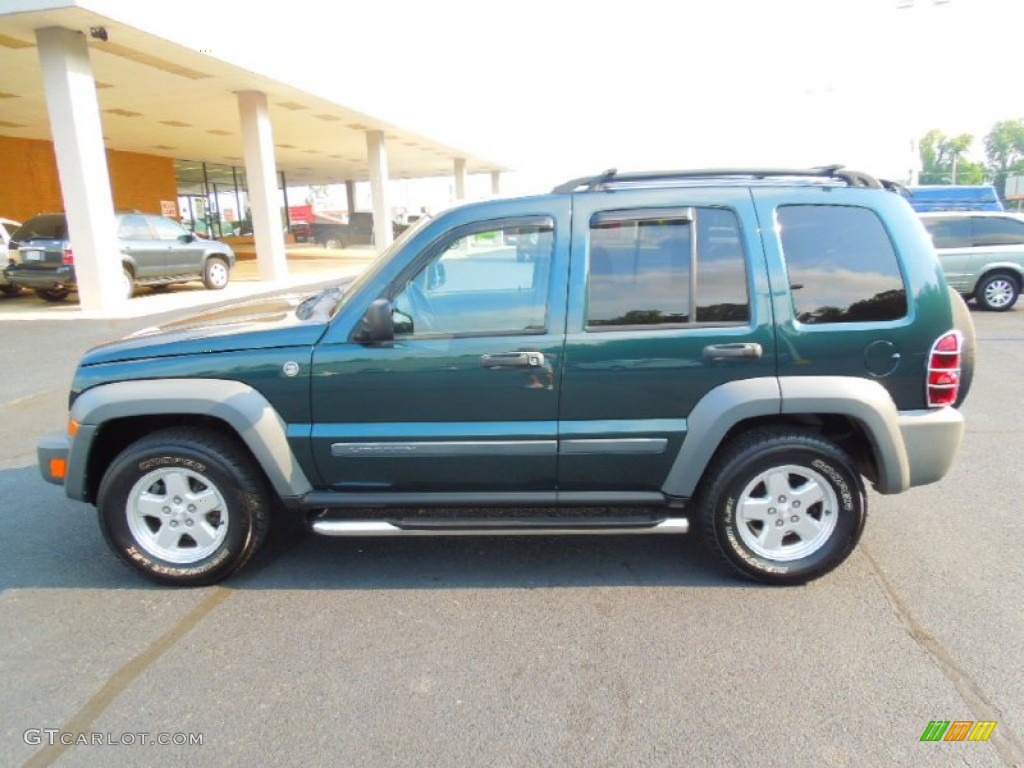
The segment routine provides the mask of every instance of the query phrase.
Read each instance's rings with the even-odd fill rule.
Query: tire
[[[733,569],[749,579],[773,585],[799,585],[828,574],[843,562],[856,547],[866,522],[867,500],[862,480],[850,458],[835,444],[817,435],[781,428],[752,431],[728,444],[707,470],[709,480],[697,495],[697,521],[707,544]]]
[[[152,581],[165,585],[200,586],[216,583],[243,567],[262,543],[270,520],[271,501],[264,479],[244,450],[231,439],[213,432],[195,428],[173,428],[156,432],[128,446],[114,459],[101,480],[97,500],[100,525],[108,545],[127,564]]]
[[[48,289],[37,289],[36,292],[42,299],[48,302],[59,302],[64,300],[69,294],[70,290],[66,288],[52,288]]]
[[[1020,286],[1018,278],[1006,273],[995,273],[984,276],[979,282],[975,290],[975,299],[979,306],[988,311],[1006,311],[1012,308],[1016,302],[1020,292]]]
[[[975,366],[977,342],[974,324],[968,307],[962,295],[953,289],[949,289],[951,304],[953,325],[956,330],[960,331],[964,338],[964,343],[961,358],[960,386],[954,407],[959,408],[966,399],[973,381]]]
[[[212,290],[220,290],[226,287],[230,279],[230,268],[226,260],[218,256],[211,256],[205,261],[203,272],[203,283],[206,288]]]
[[[129,269],[123,266],[122,273],[122,293],[124,298],[128,299],[132,298],[135,292],[135,287],[133,275]]]
[[[20,286],[13,284],[0,284],[0,290],[4,295],[13,296],[18,294],[21,290]]]

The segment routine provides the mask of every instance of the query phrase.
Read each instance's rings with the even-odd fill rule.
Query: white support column
[[[491,189],[492,195],[497,196],[501,194],[500,189],[500,171],[492,171],[490,175],[491,175]]]
[[[266,94],[258,91],[242,91],[237,93],[250,206],[252,210],[253,229],[260,276],[262,280],[273,281],[285,278],[288,274],[288,269],[282,223],[277,194],[277,175],[272,128],[269,116]]]
[[[107,310],[119,308],[126,300],[122,288],[121,268],[110,182],[94,80],[86,41],[81,33],[56,26],[35,30],[54,147],[73,252],[81,308],[85,310]]]
[[[366,135],[374,218],[374,244],[378,251],[390,245],[393,240],[393,231],[387,197],[387,188],[389,177],[387,153],[383,131],[368,131]]]
[[[351,180],[346,180],[345,183],[347,208],[347,212],[350,213],[356,210],[356,193],[355,182]]]
[[[455,158],[454,163],[455,196],[456,200],[464,200],[466,197],[466,160],[463,158]]]

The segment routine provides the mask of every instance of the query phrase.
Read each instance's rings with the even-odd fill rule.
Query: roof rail
[[[834,179],[845,182],[848,186],[882,189],[883,185],[878,179],[863,172],[847,170],[841,165],[830,165],[800,169],[780,168],[733,168],[619,173],[616,169],[609,169],[596,176],[574,179],[554,187],[553,193],[570,193],[580,191],[598,191],[620,183],[665,181],[695,179],[732,178],[760,179],[786,177],[805,177]]]

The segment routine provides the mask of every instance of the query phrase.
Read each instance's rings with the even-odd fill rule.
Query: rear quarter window
[[[873,211],[862,207],[830,205],[792,205],[778,207],[777,224],[787,269],[795,316],[798,322],[805,324],[872,322],[897,320],[907,315],[906,290],[894,248],[882,222]]]

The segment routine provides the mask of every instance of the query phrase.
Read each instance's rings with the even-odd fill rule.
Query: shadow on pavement
[[[698,535],[517,537],[328,538],[306,533],[297,525],[277,526],[249,566],[223,585],[236,590],[328,590],[510,588],[678,586],[744,588],[759,588],[732,576],[702,547]],[[34,466],[0,471],[0,497],[6,500],[0,518],[0,589],[164,589],[149,583],[122,564],[107,548],[91,506],[68,500],[60,488],[43,483]]]

